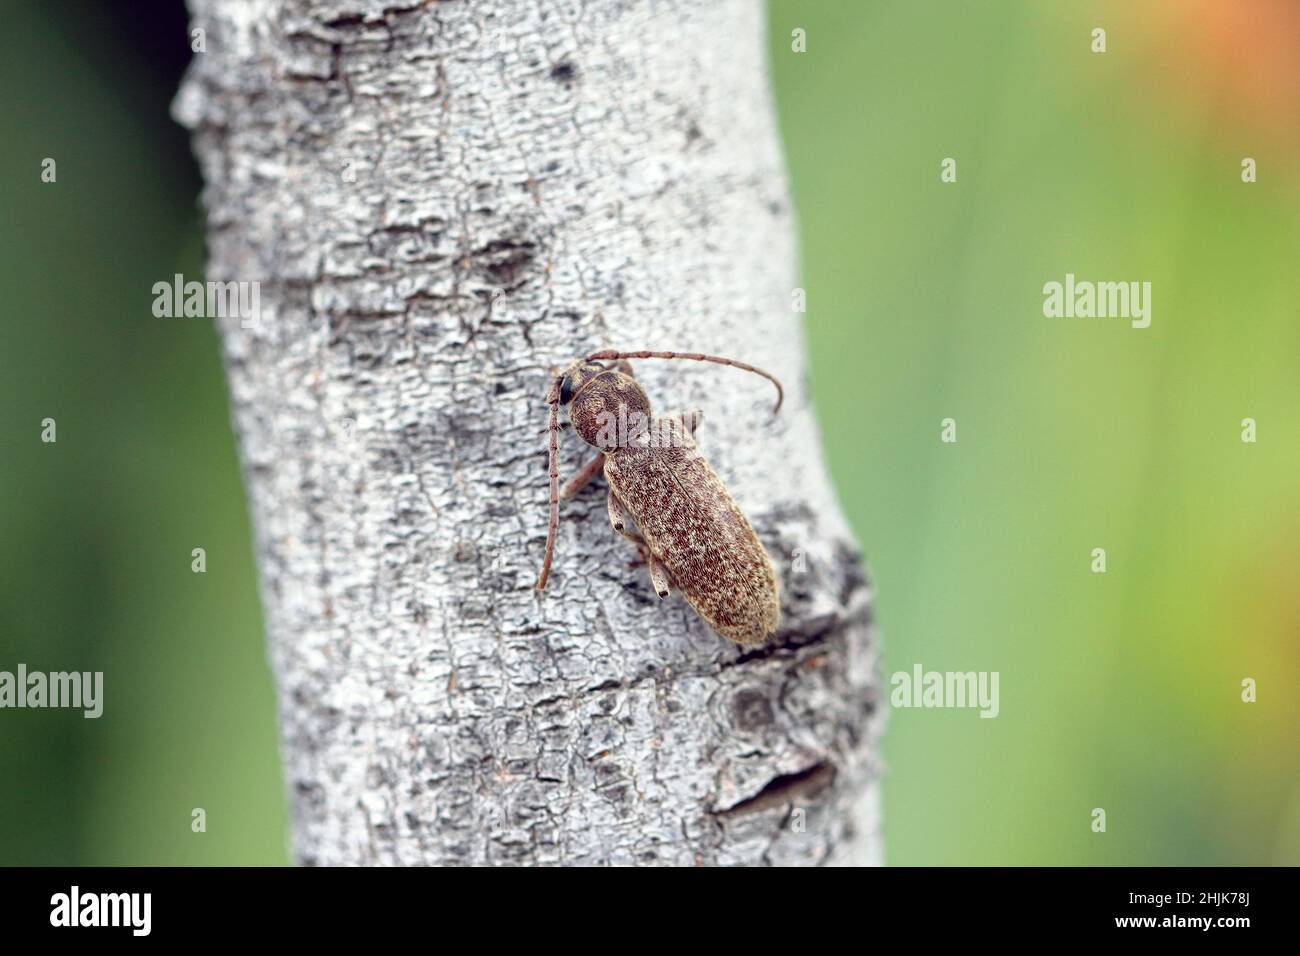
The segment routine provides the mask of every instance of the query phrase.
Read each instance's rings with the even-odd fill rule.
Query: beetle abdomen
[[[673,442],[644,447],[628,446],[607,454],[604,470],[610,486],[631,515],[652,552],[668,571],[673,583],[706,622],[721,635],[742,644],[761,643],[773,634],[779,625],[780,607],[777,579],[769,557],[753,529],[690,436],[680,429],[673,429]]]

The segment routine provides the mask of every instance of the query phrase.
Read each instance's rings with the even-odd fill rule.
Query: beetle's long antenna
[[[629,351],[603,350],[588,355],[584,361],[639,359],[651,358],[668,359],[683,359],[701,361],[734,367],[754,373],[771,381],[777,389],[778,398],[773,410],[774,416],[780,409],[783,402],[783,388],[779,380],[770,373],[749,364],[723,357],[698,353],[686,353],[667,351]]]
[[[547,402],[549,406],[549,451],[548,455],[549,467],[549,488],[550,494],[549,517],[546,547],[543,564],[536,586],[537,591],[544,589],[547,583],[553,559],[559,519],[558,446],[558,434],[559,430],[558,413],[560,390],[562,377],[556,377],[547,395]]]

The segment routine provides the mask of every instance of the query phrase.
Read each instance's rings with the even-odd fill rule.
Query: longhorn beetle
[[[777,388],[776,414],[784,400],[781,383],[772,375],[746,363],[699,353],[603,350],[577,360],[555,376],[548,391],[550,511],[545,555],[536,589],[545,589],[552,563],[558,526],[560,498],[571,498],[602,472],[608,484],[607,511],[614,530],[634,542],[648,570],[653,586],[662,599],[674,584],[705,622],[719,634],[741,644],[758,644],[776,632],[780,617],[778,585],[773,565],[755,532],[693,440],[703,414],[698,411],[653,417],[648,397],[634,377],[628,359],[687,359],[736,367],[769,379]],[[573,429],[599,453],[559,491],[557,458],[560,406],[566,406]],[[638,530],[627,527],[629,513]]]

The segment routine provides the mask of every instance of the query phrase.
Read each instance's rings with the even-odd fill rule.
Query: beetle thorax
[[[644,443],[649,431],[651,409],[648,397],[636,381],[622,372],[607,370],[583,382],[569,405],[569,417],[575,431],[584,441],[606,453],[625,447]]]

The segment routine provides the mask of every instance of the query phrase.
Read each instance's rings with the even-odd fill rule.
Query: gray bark
[[[403,2],[395,0],[190,0],[194,26],[207,32],[173,109],[192,134],[206,182],[210,280],[260,281],[261,321],[219,323],[235,424],[254,523],[297,861],[310,864],[558,863],[797,864],[878,860],[878,689],[867,585],[826,474],[804,380],[801,317],[792,311],[794,228],[768,86],[762,4],[754,2]],[[772,420],[770,385],[736,370],[681,362],[641,362],[636,370],[657,410],[704,409],[698,441],[765,541],[783,579],[783,629],[770,645],[745,651],[713,635],[676,594],[661,603],[627,543],[610,532],[601,488],[564,505],[552,586],[540,597],[533,588],[547,528],[544,397],[550,367],[607,347],[693,350],[730,355],[774,371],[788,386],[786,409]],[[566,434],[561,473],[578,468],[590,450]]]

